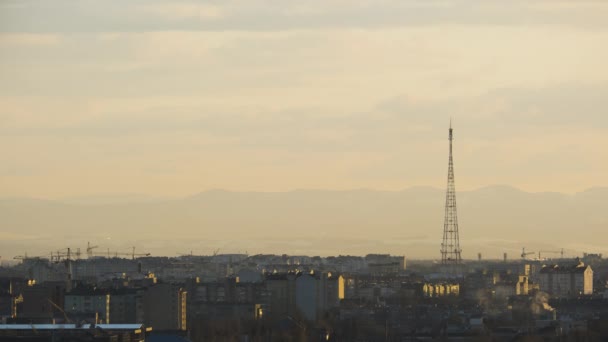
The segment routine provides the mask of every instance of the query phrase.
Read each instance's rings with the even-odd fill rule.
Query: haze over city
[[[40,254],[70,244],[84,247],[88,239],[112,249],[136,247],[159,254],[208,253],[219,248],[226,252],[281,252],[292,250],[328,255],[337,252],[361,254],[382,249],[416,258],[438,258],[447,170],[448,124],[453,121],[456,190],[462,200],[460,221],[464,257],[473,258],[481,251],[499,259],[505,251],[517,257],[524,243],[511,232],[529,232],[533,245],[568,249],[573,255],[585,252],[608,252],[599,241],[606,238],[608,151],[608,67],[607,3],[603,1],[471,1],[471,7],[448,1],[317,1],[276,3],[271,1],[176,2],[155,0],[70,2],[6,1],[0,3],[0,171],[0,247],[5,258],[25,253]]]
[[[0,336],[1,342],[218,342],[351,342],[440,341],[516,342],[608,341],[608,4],[606,0],[186,0],[2,0],[0,4]]]

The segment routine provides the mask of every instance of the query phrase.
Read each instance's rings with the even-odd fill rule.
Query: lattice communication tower
[[[450,121],[449,136],[449,154],[448,181],[446,195],[443,240],[441,246],[442,265],[456,265],[461,264],[461,250],[459,244],[459,235],[457,213],[455,188],[452,151],[453,133],[451,122]]]

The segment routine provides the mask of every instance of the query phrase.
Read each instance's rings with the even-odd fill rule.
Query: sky
[[[210,189],[249,191],[286,191],[296,189],[361,189],[397,190],[417,186],[446,187],[448,153],[448,128],[451,118],[455,131],[454,154],[457,191],[505,183],[530,192],[549,191],[575,193],[593,187],[608,186],[608,43],[608,1],[502,1],[326,0],[292,1],[264,0],[182,2],[165,0],[127,1],[56,1],[3,0],[0,9],[0,197],[61,198],[100,194],[148,194],[158,196],[184,196]]]

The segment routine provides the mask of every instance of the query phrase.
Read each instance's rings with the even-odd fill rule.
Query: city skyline
[[[0,341],[230,341],[594,341],[608,338],[608,114],[608,0],[52,0],[0,0]]]

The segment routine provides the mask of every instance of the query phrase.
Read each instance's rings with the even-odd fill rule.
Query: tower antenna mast
[[[461,255],[461,251],[459,243],[459,234],[457,214],[456,199],[453,164],[452,144],[453,140],[452,120],[450,118],[449,139],[449,153],[448,178],[446,194],[445,211],[443,235],[443,240],[441,246],[441,261],[443,265],[458,265],[462,263]]]

